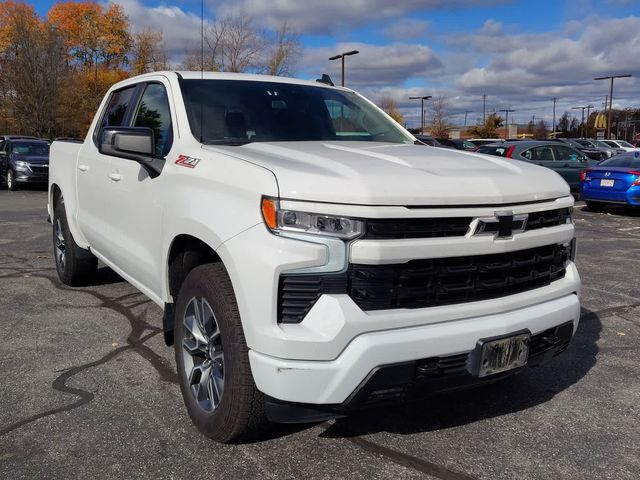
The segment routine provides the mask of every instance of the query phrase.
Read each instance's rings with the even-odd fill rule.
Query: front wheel
[[[15,180],[15,176],[14,172],[10,169],[7,169],[6,178],[7,191],[13,191],[17,190],[17,186]]]
[[[207,264],[195,268],[187,276],[181,288],[177,299],[174,349],[181,390],[187,410],[193,422],[202,433],[219,442],[230,443],[247,440],[264,431],[267,426],[263,394],[257,390],[251,373],[246,342],[232,285],[222,264]]]
[[[88,251],[83,249],[77,245],[73,238],[69,229],[64,203],[60,202],[55,208],[52,222],[53,226],[53,246],[56,268],[59,278],[64,284],[71,286],[83,285],[89,282],[94,275],[97,269],[97,258]]]

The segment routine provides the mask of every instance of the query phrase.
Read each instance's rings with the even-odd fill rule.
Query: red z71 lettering
[[[183,166],[189,168],[195,168],[195,166],[199,163],[200,159],[195,158],[184,155],[179,155],[178,158],[175,163],[177,165]]]

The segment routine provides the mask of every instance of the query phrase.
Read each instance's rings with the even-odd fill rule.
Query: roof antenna
[[[204,0],[201,0],[201,62],[201,80],[205,79],[204,78]],[[200,143],[204,143],[203,138],[204,127],[203,122],[204,117],[203,110],[203,102],[201,96],[200,107],[200,130],[201,128],[200,136]]]
[[[316,78],[316,82],[323,83],[331,86],[335,86],[330,77],[328,74],[323,73],[321,78],[317,79]]]

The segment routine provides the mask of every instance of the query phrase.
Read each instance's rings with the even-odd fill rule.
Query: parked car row
[[[0,139],[0,179],[5,182],[8,190],[15,190],[22,184],[39,184],[44,185],[48,183],[49,161],[49,143],[45,140],[35,137],[3,135]]]
[[[577,197],[580,192],[580,173],[586,167],[597,163],[578,150],[566,144],[553,141],[512,141],[482,145],[476,151],[481,153],[510,158],[525,161],[550,168],[560,174],[569,185],[572,193]]]

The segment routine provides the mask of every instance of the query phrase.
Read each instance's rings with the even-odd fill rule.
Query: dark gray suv
[[[583,153],[569,146],[558,142],[536,141],[516,141],[485,145],[478,148],[477,153],[481,153],[499,156],[525,161],[550,168],[562,176],[569,185],[573,194],[577,196],[580,191],[580,172],[589,166],[599,163],[589,158]]]
[[[4,180],[7,186],[8,190],[14,190],[21,184],[32,183],[45,185],[48,181],[49,161],[49,146],[48,142],[38,139],[16,138],[11,138],[0,143],[0,178]]]

